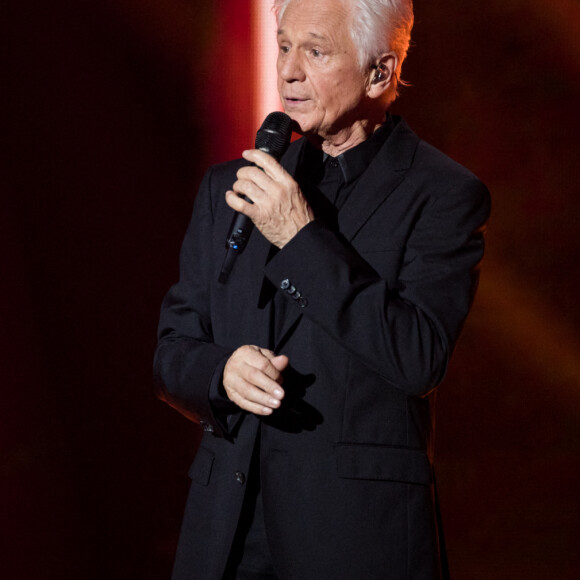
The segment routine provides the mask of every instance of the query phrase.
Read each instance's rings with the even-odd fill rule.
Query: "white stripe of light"
[[[253,14],[252,21],[254,56],[256,76],[254,91],[255,99],[255,105],[254,109],[256,130],[260,127],[264,119],[270,112],[282,110],[277,90],[276,77],[276,64],[277,48],[276,35],[277,27],[274,15],[271,9],[273,0],[253,0],[252,10]]]

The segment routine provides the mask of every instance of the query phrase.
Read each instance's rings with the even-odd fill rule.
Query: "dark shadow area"
[[[177,275],[177,256],[198,183],[207,164],[232,157],[254,140],[249,111],[253,74],[248,63],[248,2],[191,0],[7,1],[0,22],[0,162],[2,267],[0,301],[3,403],[0,409],[0,570],[7,579],[168,579],[188,484],[186,473],[198,440],[197,428],[153,397],[151,370],[158,311],[163,295]],[[436,3],[416,0],[415,43],[403,74],[414,86],[404,89],[396,107],[418,134],[476,172],[491,189],[494,205],[479,296],[438,398],[437,474],[451,568],[455,580],[573,579],[578,575],[580,436],[580,310],[577,305],[580,270],[578,171],[580,120],[580,10],[575,2],[538,0]]]

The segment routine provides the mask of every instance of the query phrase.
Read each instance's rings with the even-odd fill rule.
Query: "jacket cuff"
[[[224,357],[215,369],[210,382],[208,394],[209,405],[213,415],[213,419],[218,429],[218,433],[222,435],[227,435],[231,434],[241,417],[243,412],[238,405],[234,403],[228,398],[223,385],[223,372],[230,355],[229,353],[228,356]],[[208,423],[200,422],[204,431],[215,432],[215,427]]]

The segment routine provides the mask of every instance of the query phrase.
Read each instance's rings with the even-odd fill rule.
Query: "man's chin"
[[[298,121],[294,121],[292,127],[294,132],[304,137],[305,137],[314,142],[318,141],[320,138],[315,128],[308,124],[304,123],[299,123]]]
[[[292,131],[298,134],[303,135],[304,135],[303,126],[302,128],[303,123],[301,123],[299,118],[296,118],[300,116],[298,116],[289,111],[285,110],[285,112],[292,120]]]
[[[295,118],[291,115],[287,115],[292,119],[292,123],[291,127],[293,132],[299,134],[299,135],[303,135],[305,134],[298,120],[294,119]]]
[[[292,130],[298,134],[306,136],[315,132],[311,119],[307,115],[301,114],[298,112],[286,110],[286,114],[292,119]]]

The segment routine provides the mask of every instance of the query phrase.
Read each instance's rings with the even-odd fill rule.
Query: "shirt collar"
[[[326,154],[323,154],[323,159],[325,163],[328,159],[337,159],[343,175],[346,184],[352,182],[362,175],[383,145],[385,143],[393,128],[393,121],[391,116],[387,113],[386,121],[364,141],[334,158]]]

